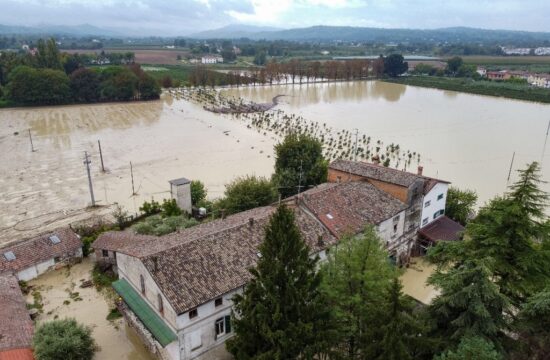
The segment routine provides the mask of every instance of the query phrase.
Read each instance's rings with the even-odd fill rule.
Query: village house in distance
[[[112,285],[123,300],[119,306],[130,325],[137,329],[149,350],[161,359],[186,360],[195,358],[222,345],[232,334],[230,317],[233,295],[241,292],[250,279],[249,268],[254,266],[261,255],[257,250],[264,237],[264,228],[276,208],[276,204],[249,210],[160,237],[136,235],[131,232],[106,232],[92,244],[98,261],[105,266],[114,266],[120,279]],[[297,224],[313,255],[325,260],[327,252],[344,236],[361,234],[366,225],[374,226],[396,264],[407,264],[411,253],[420,253],[439,240],[458,241],[462,226],[447,218],[444,213],[448,182],[423,176],[421,166],[416,174],[388,168],[375,163],[338,160],[329,165],[328,182],[285,200],[285,204],[294,211]]]

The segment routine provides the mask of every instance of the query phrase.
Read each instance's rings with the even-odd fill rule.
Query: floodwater
[[[132,214],[138,212],[139,206],[145,201],[169,197],[169,180],[182,177],[201,180],[205,183],[211,198],[220,197],[226,184],[236,177],[251,174],[270,176],[273,166],[272,152],[275,139],[248,128],[239,121],[203,110],[201,106],[185,101],[176,101],[165,95],[162,100],[151,102],[11,109],[0,110],[0,234],[0,243],[28,236],[48,226],[53,228],[98,212],[107,213],[110,209],[82,210],[91,203],[86,170],[83,160],[85,150],[91,157],[91,173],[95,198],[98,205],[120,204]],[[100,140],[106,172],[102,172],[97,140]],[[31,130],[33,145],[36,151],[32,152],[27,129]],[[133,169],[133,185],[131,174],[130,161]]]
[[[222,195],[225,185],[236,177],[251,174],[270,176],[273,168],[273,146],[278,139],[275,134],[246,126],[244,121],[235,116],[212,113],[204,110],[201,104],[175,99],[165,93],[160,101],[11,109],[0,109],[0,244],[15,240],[98,213],[105,214],[112,210],[107,207],[92,210],[84,208],[91,203],[85,166],[83,162],[84,150],[90,154],[92,181],[97,204],[108,206],[118,202],[133,215],[144,201],[169,197],[169,180],[182,177],[204,181],[211,199]],[[478,192],[481,203],[505,191],[512,156],[515,152],[514,171],[531,161],[542,161],[545,180],[550,180],[548,151],[543,155],[545,136],[550,118],[550,106],[541,104],[371,81],[247,87],[220,90],[225,94],[242,97],[259,103],[268,102],[277,95],[284,94],[276,108],[288,114],[297,114],[309,121],[326,124],[336,130],[358,131],[375,139],[420,153],[425,174],[447,180],[462,188],[471,188]],[[105,172],[102,172],[97,140],[101,142]],[[31,151],[28,129],[31,133],[35,152]],[[513,170],[510,182],[517,177]]]
[[[431,285],[428,285],[426,282],[430,275],[434,273],[435,269],[435,265],[428,263],[423,257],[411,258],[411,264],[405,271],[400,278],[403,285],[403,293],[408,295],[424,304],[430,304],[433,299],[440,293]]]
[[[90,272],[94,265],[90,258],[85,258],[82,263],[66,268],[46,273],[38,278],[27,282],[39,291],[43,298],[44,312],[37,317],[37,324],[57,318],[75,318],[79,323],[89,326],[93,329],[93,337],[100,348],[93,359],[98,360],[153,360],[153,358],[142,344],[134,330],[128,327],[123,318],[112,321],[105,320],[110,310],[114,307],[112,299],[104,293],[100,293],[93,287],[81,289],[79,286],[83,280],[89,280],[91,276]],[[70,292],[77,292],[82,301],[76,301],[70,297]],[[32,303],[33,299],[30,293],[27,298],[27,303]],[[63,303],[69,301],[68,305]]]
[[[422,156],[421,164],[424,168],[424,174],[446,180],[461,188],[469,188],[478,191],[480,204],[505,191],[512,157],[514,161],[510,182],[516,179],[515,170],[524,168],[527,163],[534,161],[542,163],[544,179],[550,180],[549,144],[544,150],[546,134],[550,120],[550,105],[522,101],[386,83],[377,81],[359,81],[355,82],[325,83],[237,88],[226,90],[231,96],[238,96],[254,102],[265,102],[280,94],[289,95],[279,99],[279,109],[341,129],[358,129],[359,133],[381,140],[386,144],[392,143],[399,144],[401,148],[419,152]],[[550,184],[545,184],[545,189],[550,192]]]

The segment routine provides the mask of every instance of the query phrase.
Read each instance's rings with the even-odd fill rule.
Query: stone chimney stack
[[[379,165],[380,163],[380,157],[378,155],[374,155],[372,158],[372,162],[376,165]]]
[[[254,219],[255,218],[251,217],[249,219],[249,225],[251,228],[254,224]]]
[[[417,169],[417,174],[420,176],[422,176],[423,172],[423,166],[421,166],[419,165]]]

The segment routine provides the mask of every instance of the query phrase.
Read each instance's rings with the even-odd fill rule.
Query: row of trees
[[[539,166],[535,162],[520,172],[520,178],[505,195],[491,200],[466,227],[464,241],[439,244],[429,251],[429,259],[438,266],[429,282],[439,289],[440,293],[428,307],[419,307],[402,294],[397,270],[391,266],[374,229],[368,227],[362,236],[344,239],[330,251],[327,261],[321,264],[313,258],[295,223],[293,210],[280,206],[267,227],[257,266],[251,270],[252,279],[242,295],[235,297],[233,325],[236,334],[227,344],[228,350],[238,359],[425,359],[448,360],[547,359],[550,351],[550,222],[544,212],[548,203],[548,195],[540,189]]]

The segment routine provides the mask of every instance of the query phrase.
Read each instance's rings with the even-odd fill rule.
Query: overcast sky
[[[492,29],[505,29],[539,31],[550,31],[550,0],[241,0],[34,0],[0,0],[0,24],[17,25],[37,25],[41,24],[74,25],[86,23],[101,27],[124,28],[159,35],[182,35],[232,24],[243,24],[272,26],[286,28],[316,25],[337,25],[406,28],[433,28],[453,26],[465,26]]]

